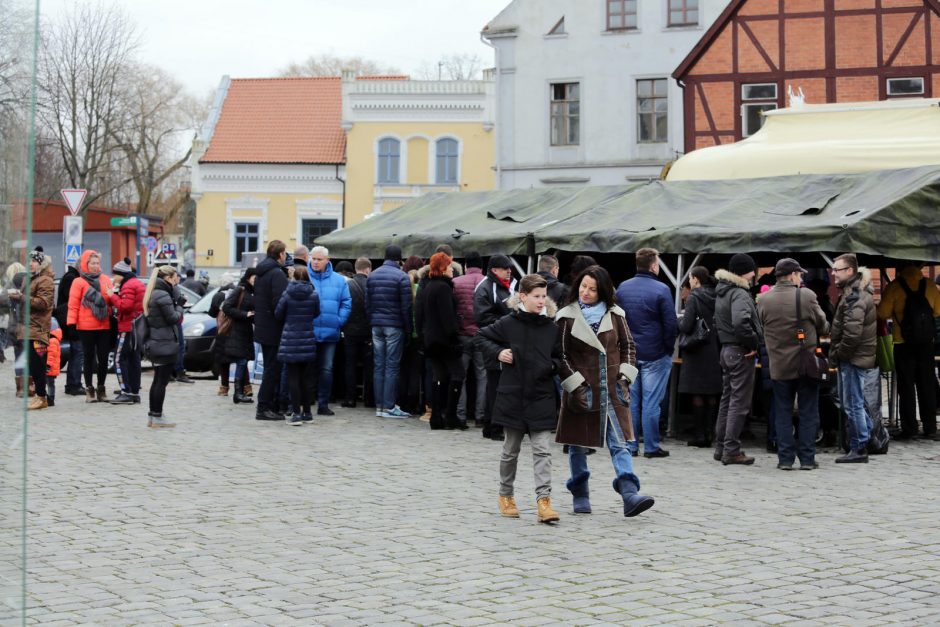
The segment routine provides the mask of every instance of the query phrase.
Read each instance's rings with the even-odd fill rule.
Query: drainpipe
[[[346,215],[345,208],[346,210],[346,180],[339,176],[339,168],[340,164],[335,164],[335,180],[342,182],[342,197],[341,220],[341,229],[346,227],[345,221]]]
[[[494,124],[493,128],[494,140],[496,146],[495,153],[496,187],[497,190],[502,189],[501,172],[501,160],[500,131],[498,127],[498,123],[501,117],[500,112],[500,86],[501,82],[500,75],[500,58],[499,49],[493,44],[486,39],[481,31],[480,38],[481,42],[494,50],[495,62],[495,99]]]

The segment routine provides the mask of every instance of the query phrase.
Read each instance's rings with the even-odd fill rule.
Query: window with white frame
[[[667,79],[639,79],[637,83],[638,140],[641,143],[659,143],[668,141],[668,98]]]
[[[550,119],[551,131],[551,146],[559,146],[578,145],[580,140],[580,108],[579,83],[552,83],[551,88]]]
[[[886,92],[888,97],[922,96],[925,92],[924,81],[923,77],[901,77],[897,78],[888,78]]]
[[[607,7],[607,30],[612,31],[633,29],[637,29],[637,0],[605,0]]]
[[[672,27],[681,26],[693,26],[699,24],[699,0],[667,0],[668,26]]]
[[[778,108],[778,85],[774,83],[759,83],[742,85],[742,136],[747,137],[757,132],[763,126],[765,119],[764,112]]]
[[[234,263],[240,263],[244,254],[258,251],[260,243],[260,225],[255,222],[248,223],[234,223],[234,248],[235,256]]]
[[[377,181],[381,184],[398,184],[400,181],[400,143],[397,139],[391,138],[385,138],[379,141],[378,152],[378,174]]]
[[[309,247],[316,245],[317,238],[332,232],[338,228],[338,221],[334,219],[308,219],[304,218],[301,222],[302,243]]]
[[[450,138],[441,138],[436,143],[436,184],[443,185],[458,185],[458,167],[459,161],[457,140]]]

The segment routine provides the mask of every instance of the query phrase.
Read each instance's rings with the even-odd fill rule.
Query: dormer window
[[[607,30],[611,31],[637,29],[637,0],[606,0],[607,6]]]

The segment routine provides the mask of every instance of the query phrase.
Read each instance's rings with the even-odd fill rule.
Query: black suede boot
[[[693,425],[693,438],[686,442],[688,446],[703,448],[710,448],[710,442],[707,436],[709,415],[708,408],[703,404],[701,405],[693,405],[692,409]]]
[[[450,382],[447,386],[447,400],[445,420],[447,429],[468,430],[468,427],[465,422],[461,422],[457,416],[457,410],[460,396],[463,385],[463,382]]]

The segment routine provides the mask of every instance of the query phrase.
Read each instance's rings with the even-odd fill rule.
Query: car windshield
[[[210,308],[212,299],[217,292],[219,288],[213,288],[203,297],[188,310],[193,313],[207,313]]]

